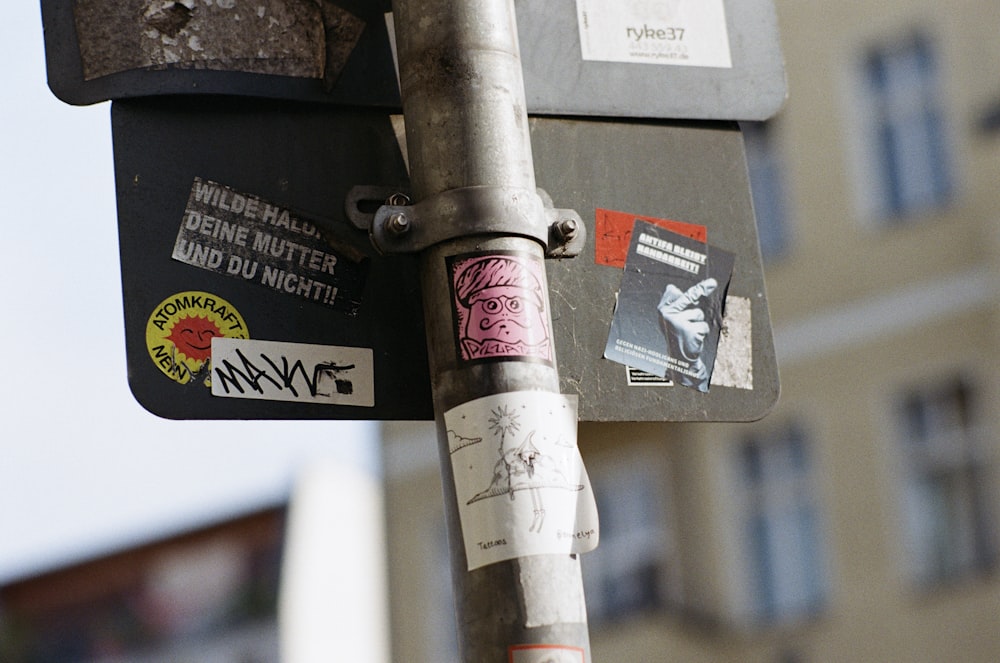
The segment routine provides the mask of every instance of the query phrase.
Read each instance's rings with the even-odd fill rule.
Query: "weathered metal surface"
[[[487,187],[477,186],[450,190],[413,206],[408,199],[397,204],[387,203],[362,220],[361,227],[368,228],[373,243],[382,253],[404,253],[421,251],[437,243],[465,235],[471,218],[478,218],[477,227],[479,233],[519,235],[534,239],[545,246],[547,258],[571,258],[579,254],[585,244],[586,228],[575,210],[552,208],[547,192],[539,191],[539,195],[525,198],[521,189],[508,190],[502,187]],[[366,187],[358,187],[358,194],[362,193]],[[348,210],[357,204],[348,202]]]
[[[169,94],[228,94],[357,105],[398,106],[398,93],[384,19],[388,1],[356,0],[265,0],[251,3],[227,0],[41,0],[49,86],[58,97],[71,104],[89,104],[106,100]]]
[[[313,0],[258,0],[251,4],[227,0],[122,0],[112,3],[102,0],[76,0],[73,10],[79,43],[84,80],[90,80],[127,70],[148,68],[205,69],[323,79],[327,64],[326,34],[329,28],[335,46],[331,51],[331,65],[335,72],[342,68],[364,25],[360,19],[332,3]]]

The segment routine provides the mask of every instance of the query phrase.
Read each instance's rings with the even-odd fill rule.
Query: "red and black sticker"
[[[624,267],[634,225],[637,220],[642,220],[703,243],[707,241],[707,226],[683,222],[597,208],[595,216],[595,263],[616,267]]]

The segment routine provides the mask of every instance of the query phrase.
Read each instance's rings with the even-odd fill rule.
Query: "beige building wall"
[[[664,522],[659,563],[660,605],[617,619],[592,622],[593,661],[797,663],[868,661],[909,663],[990,662],[1000,658],[1000,579],[996,565],[1000,527],[1000,213],[1000,130],[982,130],[981,118],[1000,107],[1000,15],[994,2],[979,0],[944,3],[919,0],[855,1],[777,0],[790,93],[789,103],[771,125],[785,192],[787,249],[765,265],[782,384],[780,401],[768,418],[752,424],[581,425],[579,442],[595,486],[628,463],[662,476],[657,500]],[[885,223],[871,203],[877,173],[864,130],[872,121],[862,84],[866,53],[921,33],[932,43],[954,188],[947,204]],[[992,546],[975,569],[937,582],[922,582],[916,574],[911,532],[912,443],[906,429],[906,394],[945,387],[960,379],[971,395],[976,453],[971,465],[985,511],[978,526]],[[433,428],[393,423],[385,428],[395,660],[441,662],[453,633],[431,614],[433,601],[446,600],[447,563],[425,559],[446,552]],[[808,449],[808,471],[798,487],[814,507],[823,587],[821,604],[790,618],[762,622],[754,617],[755,594],[747,533],[748,487],[739,467],[747,438],[767,440],[791,426],[800,431]]]

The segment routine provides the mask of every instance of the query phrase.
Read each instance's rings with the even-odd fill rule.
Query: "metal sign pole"
[[[482,397],[520,391],[559,392],[559,384],[554,355],[547,361],[526,361],[513,346],[493,354],[489,360],[470,360],[462,354],[462,335],[457,329],[455,305],[463,287],[454,270],[456,255],[519,261],[520,265],[542,263],[550,228],[558,226],[536,192],[513,0],[394,0],[393,7],[414,206],[380,209],[372,231],[385,244],[397,241],[421,251],[421,275],[436,420],[451,551],[451,561],[462,659],[474,663],[536,660],[537,655],[523,652],[535,645],[563,647],[585,661],[591,661],[579,561],[575,555],[546,554],[517,557],[469,570],[445,417],[447,411]],[[539,275],[538,309],[544,314],[535,324],[546,342],[551,342],[551,319],[544,268]],[[572,235],[578,224],[571,218],[562,224],[563,235]],[[487,478],[493,468],[483,467]]]

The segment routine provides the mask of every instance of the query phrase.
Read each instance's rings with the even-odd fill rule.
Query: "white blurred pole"
[[[279,606],[279,627],[283,663],[329,663],[333,661],[350,661],[354,663],[390,663],[389,617],[385,555],[386,544],[381,479],[362,467],[335,461],[322,461],[304,471],[293,492],[289,513]]]

